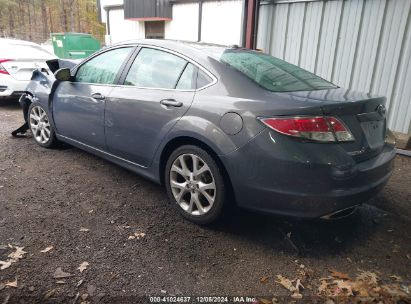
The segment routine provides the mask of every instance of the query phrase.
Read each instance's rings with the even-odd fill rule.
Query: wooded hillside
[[[61,32],[77,32],[90,33],[103,42],[105,29],[104,25],[98,21],[98,17],[97,0],[0,0],[0,37],[12,37],[41,43],[50,38],[50,33]]]

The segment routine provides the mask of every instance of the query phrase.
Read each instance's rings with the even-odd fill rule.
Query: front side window
[[[125,48],[120,48],[108,51],[101,54],[93,58],[80,66],[76,74],[75,79],[76,82],[90,83],[101,84],[114,84],[115,79],[118,73],[120,68],[124,62],[127,57],[133,49],[132,47],[127,47]]]
[[[187,64],[187,61],[177,56],[170,53],[155,49],[146,48],[142,48],[138,54],[129,71],[124,83],[126,85],[148,88],[157,88],[172,89],[176,88],[177,83],[181,75]]]
[[[245,75],[262,87],[270,91],[278,92],[301,91],[306,91],[337,88],[338,87],[320,77],[292,64],[274,57],[256,51],[236,50],[226,50],[221,54],[220,61],[229,65]]]

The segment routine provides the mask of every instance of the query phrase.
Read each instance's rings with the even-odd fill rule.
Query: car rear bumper
[[[6,75],[0,74],[0,97],[17,97],[23,93],[25,91],[29,81],[22,81],[16,80],[12,77],[10,75]]]
[[[393,167],[393,160],[395,156],[395,147],[387,144],[379,155],[357,164],[339,145],[327,144],[323,145],[318,149],[319,144],[311,143],[303,143],[287,139],[287,141],[281,142],[284,138],[269,131],[264,131],[245,146],[230,154],[222,157],[231,178],[237,203],[240,207],[268,213],[305,218],[318,218],[362,203],[370,199],[382,189],[390,177]]]

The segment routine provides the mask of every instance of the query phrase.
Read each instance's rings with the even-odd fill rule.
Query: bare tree
[[[49,34],[53,32],[62,32],[73,31],[91,33],[95,35],[99,39],[103,40],[105,28],[98,20],[97,15],[97,0],[0,0],[0,36],[12,37],[39,42],[42,42],[49,38]]]

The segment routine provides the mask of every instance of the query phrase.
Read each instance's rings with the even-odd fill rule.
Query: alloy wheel
[[[195,154],[182,154],[175,159],[170,170],[170,186],[174,197],[176,201],[183,210],[192,215],[202,215],[208,212],[212,207],[216,198],[216,184],[210,168],[205,161]]]
[[[50,139],[51,133],[51,129],[49,120],[46,112],[40,106],[36,106],[31,109],[30,114],[29,120],[30,122],[30,127],[32,131],[32,133],[36,141],[42,144],[43,144],[47,143]]]

